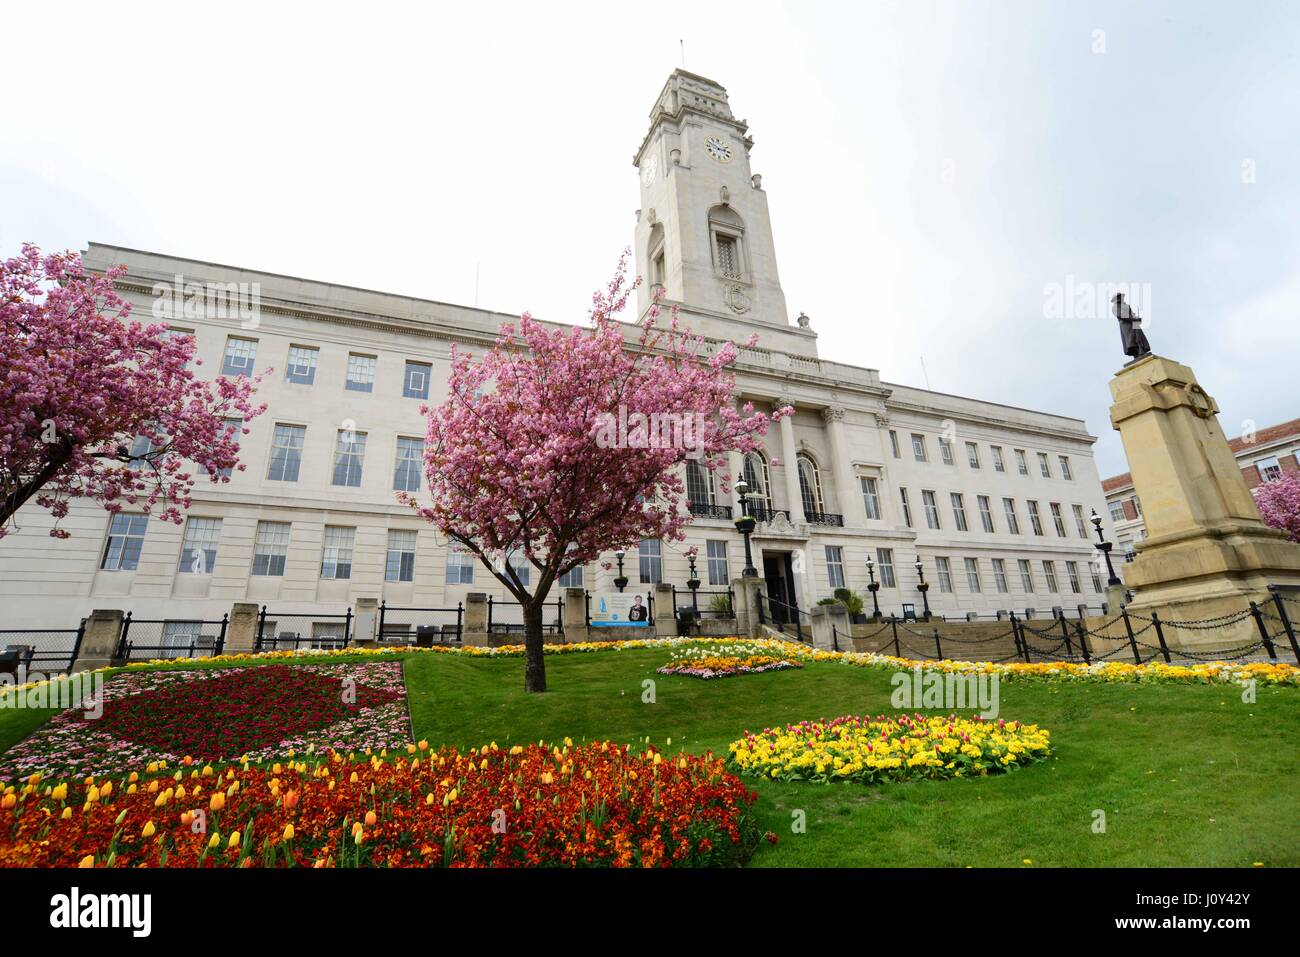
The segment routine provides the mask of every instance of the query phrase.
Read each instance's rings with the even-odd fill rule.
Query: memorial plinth
[[[1148,355],[1125,366],[1112,380],[1112,424],[1121,434],[1148,537],[1136,545],[1136,559],[1124,567],[1125,582],[1137,594],[1129,609],[1138,612],[1158,610],[1161,616],[1194,621],[1237,612],[1265,596],[1267,585],[1300,586],[1300,546],[1286,540],[1285,534],[1264,524],[1217,418],[1218,408],[1187,366],[1159,355]]]

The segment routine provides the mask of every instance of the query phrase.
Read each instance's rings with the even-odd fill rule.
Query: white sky
[[[29,239],[50,250],[99,241],[455,302],[474,303],[476,263],[481,307],[576,321],[631,237],[639,194],[631,157],[647,128],[648,112],[685,39],[687,68],[720,81],[756,139],[753,160],[770,198],[781,277],[791,312],[811,315],[822,355],[879,369],[886,380],[925,386],[921,356],[932,388],[1082,417],[1096,435],[1103,476],[1127,467],[1108,418],[1108,378],[1123,362],[1114,319],[1046,317],[1045,283],[1149,283],[1148,334],[1156,350],[1190,364],[1222,408],[1227,433],[1298,416],[1293,368],[1300,341],[1300,234],[1300,5],[1277,3],[685,3],[634,4],[227,4],[205,8],[166,4],[26,5],[5,9],[0,77],[10,96],[0,131],[0,256]]]

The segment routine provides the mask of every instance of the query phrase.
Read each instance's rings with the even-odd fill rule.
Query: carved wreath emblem
[[[744,314],[752,308],[752,301],[743,288],[737,285],[729,285],[724,291],[723,298],[728,307],[738,314]]]

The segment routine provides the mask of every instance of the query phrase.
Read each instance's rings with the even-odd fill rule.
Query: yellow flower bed
[[[828,720],[802,722],[746,735],[729,745],[728,768],[744,775],[784,781],[856,781],[864,783],[977,776],[1006,771],[1044,759],[1051,754],[1048,730],[1011,721],[900,714],[873,717],[848,715]]]

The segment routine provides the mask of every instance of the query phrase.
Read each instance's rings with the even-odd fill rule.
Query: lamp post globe
[[[734,522],[735,526],[742,536],[744,542],[745,560],[745,565],[742,571],[742,577],[751,578],[757,577],[757,571],[753,564],[750,537],[756,525],[756,520],[748,514],[748,500],[749,484],[742,478],[735,483],[741,514]]]
[[[923,565],[918,555],[914,565],[918,574],[919,582],[917,587],[922,596],[923,602],[923,615],[922,620],[929,622],[931,615],[930,607],[928,603],[928,596],[929,584],[925,582],[924,577]]]
[[[873,619],[879,620],[882,616],[879,606],[877,593],[880,587],[880,583],[875,580],[874,571],[875,564],[871,558],[867,558],[866,563],[869,576],[869,582],[868,589],[871,594],[873,602]]]
[[[618,575],[615,579],[614,583],[618,591],[622,593],[628,583],[628,579],[624,575],[624,560],[626,553],[624,549],[619,549],[614,552],[617,561]]]

